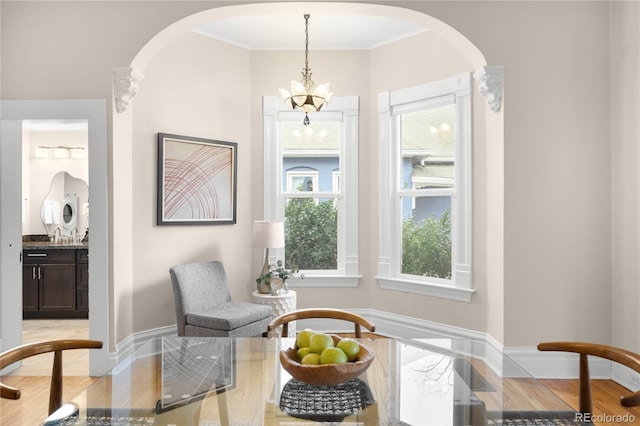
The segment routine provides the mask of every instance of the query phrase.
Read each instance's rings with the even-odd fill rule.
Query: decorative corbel
[[[114,99],[116,110],[119,113],[126,112],[128,108],[139,89],[143,77],[144,76],[130,67],[117,67],[113,69],[113,83]]]
[[[501,108],[504,84],[504,66],[485,66],[474,73],[474,77],[478,80],[480,93],[487,98],[490,107],[493,112],[498,112]]]

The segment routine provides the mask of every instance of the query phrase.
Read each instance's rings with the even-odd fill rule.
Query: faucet
[[[54,231],[54,243],[58,243],[61,236],[61,231],[60,227],[56,227]]]

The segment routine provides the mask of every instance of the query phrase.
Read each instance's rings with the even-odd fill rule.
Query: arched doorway
[[[483,55],[472,43],[456,30],[439,20],[420,12],[394,7],[377,5],[334,3],[270,3],[262,4],[222,7],[197,13],[175,23],[160,32],[142,48],[128,66],[132,79],[143,76],[155,59],[177,39],[188,33],[194,28],[207,22],[226,19],[242,15],[271,15],[280,13],[301,15],[308,12],[314,15],[330,14],[355,15],[361,14],[386,15],[410,21],[429,28],[457,49],[464,52],[469,63],[476,69],[486,65]],[[135,141],[134,135],[142,135],[146,138],[152,133],[161,130],[148,127],[142,131],[134,130],[137,124],[135,115],[136,103],[135,98],[130,107],[122,112],[114,112],[114,160],[114,164],[118,164],[119,174],[118,179],[122,179],[125,185],[114,184],[115,190],[122,192],[114,195],[114,212],[114,229],[135,230],[140,235],[146,232],[150,237],[145,246],[167,240],[151,234],[167,235],[171,233],[149,227],[143,231],[137,225],[136,219],[131,212],[136,211],[136,192],[142,193],[143,188],[136,189],[131,187],[140,183],[148,189],[150,185],[154,185],[149,172],[143,178],[149,180],[137,183],[133,183],[134,165],[138,160],[155,156],[153,147],[139,148],[144,145],[149,145],[148,140]],[[148,269],[132,260],[133,250],[125,249],[114,257],[114,272],[120,276],[114,277],[116,302],[120,305],[113,308],[115,312],[123,311],[129,312],[135,304],[134,299],[144,292],[144,287],[151,287],[158,284],[160,277],[151,279],[146,284],[140,280],[138,269]],[[118,232],[117,237],[123,244],[113,242],[117,247],[135,247],[136,243],[134,233]],[[122,330],[116,324],[117,340],[127,336],[127,325],[123,325]],[[146,150],[143,156],[131,156],[131,146]],[[135,323],[136,319],[132,317],[130,326],[135,332],[148,328]],[[239,233],[245,232],[246,225],[238,224]],[[179,118],[169,124],[175,127],[180,127]],[[172,300],[163,300],[164,306],[168,307]],[[150,212],[143,210],[142,215],[150,218]],[[143,81],[141,90],[148,90]],[[164,267],[171,266],[168,263],[161,265],[164,272]],[[145,226],[149,225],[148,218]]]

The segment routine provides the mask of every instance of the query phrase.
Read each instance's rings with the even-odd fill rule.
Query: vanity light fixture
[[[42,158],[65,159],[71,158],[74,159],[85,159],[85,148],[81,147],[53,146],[38,146],[35,150],[35,158]]]
[[[50,154],[49,149],[50,148],[42,146],[38,146],[35,151],[35,157],[38,158],[49,158]]]
[[[69,148],[70,157],[73,159],[84,159],[85,157],[85,149],[81,147],[72,147],[74,148]]]
[[[291,80],[291,91],[281,88],[279,90],[283,99],[290,108],[295,109],[299,109],[305,112],[305,117],[302,123],[307,127],[310,123],[308,113],[314,111],[319,111],[325,104],[329,102],[333,94],[329,90],[329,84],[321,84],[316,87],[311,77],[312,74],[309,65],[308,57],[309,51],[308,47],[309,41],[308,23],[310,15],[305,13],[304,17],[305,21],[305,66],[302,72],[302,79],[299,81]]]
[[[69,150],[63,147],[54,147],[52,150],[53,154],[53,158],[58,159],[66,159],[70,157]]]

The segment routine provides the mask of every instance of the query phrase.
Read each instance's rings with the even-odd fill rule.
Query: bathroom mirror
[[[58,227],[61,235],[72,235],[75,229],[76,235],[81,238],[85,235],[88,227],[88,211],[89,207],[88,192],[88,185],[84,180],[71,176],[68,172],[62,171],[56,174],[52,179],[49,191],[41,207],[41,219],[49,235],[53,235]]]

